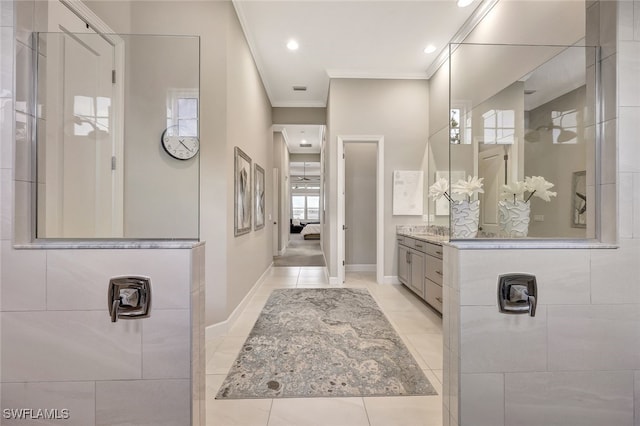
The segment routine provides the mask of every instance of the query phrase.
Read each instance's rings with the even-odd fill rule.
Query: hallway
[[[442,426],[442,319],[401,285],[376,285],[374,273],[347,273],[345,287],[356,288],[367,288],[415,358],[429,380],[438,392],[436,396],[327,398],[300,398],[229,400],[215,400],[214,397],[272,290],[278,288],[310,288],[329,287],[322,267],[273,267],[236,322],[225,336],[206,341],[207,372],[207,426],[288,426]]]

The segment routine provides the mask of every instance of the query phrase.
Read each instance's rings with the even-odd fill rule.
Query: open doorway
[[[280,191],[283,195],[280,200],[281,234],[284,241],[283,247],[274,256],[274,266],[315,266],[322,267],[326,265],[322,248],[322,224],[323,202],[322,144],[324,133],[324,125],[291,125],[281,126],[282,144],[282,165],[286,173],[280,185]]]

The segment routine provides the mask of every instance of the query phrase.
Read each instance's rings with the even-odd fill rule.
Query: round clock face
[[[199,152],[199,139],[195,136],[181,136],[177,135],[178,131],[177,126],[173,126],[166,129],[163,133],[161,139],[162,145],[165,151],[171,156],[179,160],[187,160],[192,158]]]

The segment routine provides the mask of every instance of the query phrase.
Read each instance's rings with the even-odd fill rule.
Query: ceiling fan
[[[306,177],[306,162],[303,162],[303,177],[298,176],[297,179],[299,181],[310,181],[311,179]]]

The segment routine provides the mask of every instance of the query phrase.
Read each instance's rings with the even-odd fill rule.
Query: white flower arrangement
[[[467,180],[461,179],[456,183],[451,186],[451,193],[456,194],[466,195],[469,199],[478,193],[484,193],[483,187],[483,178],[479,178],[476,176],[469,176]],[[436,201],[443,196],[449,201],[453,201],[449,193],[449,184],[446,178],[441,178],[429,187],[429,197]]]
[[[551,201],[551,197],[557,196],[556,192],[548,191],[555,185],[547,181],[541,176],[533,176],[531,177],[525,177],[525,181],[516,181],[502,187],[501,198],[505,200],[509,200],[513,197],[514,205],[517,199],[521,199],[526,203],[534,196],[535,196],[548,202]],[[530,193],[525,198],[525,194],[526,192]]]

